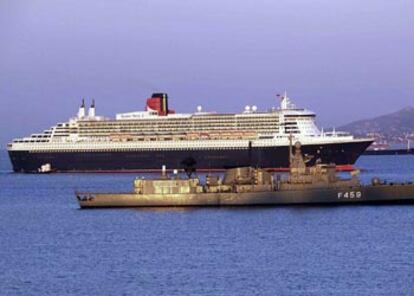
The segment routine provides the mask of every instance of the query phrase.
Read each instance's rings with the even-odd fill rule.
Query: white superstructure
[[[249,145],[260,147],[288,145],[288,136],[292,134],[296,141],[300,141],[303,145],[323,143],[340,143],[346,141],[360,141],[351,135],[337,132],[324,133],[319,130],[315,123],[315,113],[304,109],[298,109],[285,94],[280,99],[280,107],[265,112],[259,111],[256,106],[246,106],[243,112],[235,114],[223,114],[212,112],[203,112],[200,105],[194,114],[167,114],[161,117],[158,111],[149,108],[145,111],[141,111],[116,114],[115,120],[95,115],[95,101],[86,113],[84,100],[79,109],[77,116],[64,123],[60,123],[40,133],[33,134],[28,137],[15,139],[8,146],[8,150],[17,150],[42,151],[51,150],[55,151],[64,150],[98,150],[102,151],[115,149],[128,150],[196,149],[203,147],[226,149],[240,148]]]

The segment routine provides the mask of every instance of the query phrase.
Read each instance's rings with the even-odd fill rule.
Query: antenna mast
[[[289,168],[291,167],[292,161],[292,147],[293,137],[291,132],[289,135]]]

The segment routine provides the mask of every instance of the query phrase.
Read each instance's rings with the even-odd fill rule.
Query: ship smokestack
[[[91,118],[95,117],[96,112],[95,111],[95,101],[96,100],[92,99],[92,103],[89,109],[88,113],[88,117],[92,117]]]
[[[168,95],[164,93],[162,95],[162,110],[164,114],[168,114]]]
[[[175,113],[175,111],[174,110],[170,110],[168,104],[168,95],[165,93],[153,93],[151,97],[147,99],[147,103],[146,108],[147,112],[149,110],[157,111],[158,115],[161,116],[166,116],[166,115]]]
[[[85,103],[84,99],[82,99],[82,103],[79,109],[78,114],[78,118],[82,118],[85,117],[86,112],[85,111]]]

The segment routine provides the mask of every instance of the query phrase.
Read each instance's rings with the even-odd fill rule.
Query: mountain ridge
[[[399,142],[407,137],[414,137],[414,106],[407,106],[395,112],[390,113],[367,119],[358,120],[347,124],[340,127],[341,130],[346,131],[358,136],[379,135],[387,140],[391,142]]]

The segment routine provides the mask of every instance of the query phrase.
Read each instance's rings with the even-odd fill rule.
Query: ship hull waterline
[[[219,171],[234,167],[248,166],[259,167],[277,171],[282,171],[289,167],[288,146],[276,146],[272,147],[257,147],[242,149],[209,149],[187,150],[158,150],[136,151],[18,151],[9,150],[9,154],[14,172],[36,173],[43,164],[50,164],[54,173],[67,172],[84,173],[109,172],[158,172],[163,165],[170,169],[185,169],[185,163],[192,163],[195,168],[200,171]],[[324,163],[335,163],[339,169],[348,170],[353,169],[353,165],[359,157],[371,143],[369,140],[364,142],[358,142],[335,144],[307,145],[303,146],[303,152],[310,157],[310,166],[318,159]]]
[[[414,184],[399,184],[397,185],[375,185],[351,187],[284,191],[258,192],[224,193],[173,194],[151,194],[121,193],[117,194],[111,193],[76,193],[77,200],[81,208],[102,208],[125,207],[203,207],[208,206],[212,207],[223,206],[266,206],[289,205],[316,205],[320,204],[333,205],[343,205],[377,203],[414,203]]]

